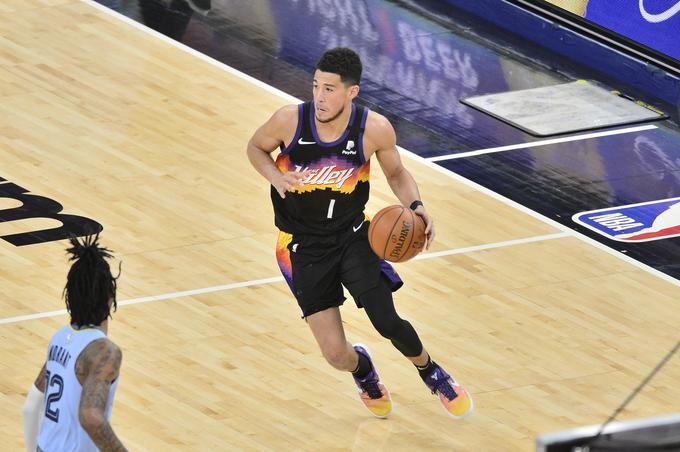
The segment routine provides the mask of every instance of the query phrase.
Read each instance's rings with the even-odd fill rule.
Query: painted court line
[[[174,299],[230,290],[239,288],[284,282],[283,276],[273,277],[241,282],[189,290],[123,300],[118,302],[118,306],[137,304],[170,299]],[[421,260],[485,250],[512,246],[566,237],[569,237],[568,233],[562,232],[560,233],[550,234],[488,244],[428,253],[422,253],[413,260]],[[65,309],[11,317],[0,319],[0,325],[14,323],[48,317],[54,317],[68,314]]]
[[[423,253],[415,257],[414,260],[420,260],[446,256],[473,252],[478,251],[506,247],[535,242],[555,239],[559,238],[570,237],[570,233],[565,231],[551,234],[544,235],[512,240],[481,245],[472,246],[463,248],[441,251],[437,252]]]
[[[401,147],[397,149],[406,157],[419,162],[465,185],[470,187],[547,224],[551,225],[559,230],[609,254],[627,262],[636,267],[679,287],[680,281],[607,246],[557,222],[477,183],[463,177],[435,163]],[[132,20],[125,16],[99,4],[91,0],[80,0],[92,6],[105,13],[161,40],[206,62],[253,84],[279,97],[292,102],[301,102],[300,100],[284,92],[197,51],[168,37]],[[656,129],[656,125],[644,125],[639,127],[650,129]],[[526,143],[521,146],[528,147]],[[579,140],[584,138],[579,135]]]
[[[422,254],[415,258],[419,260],[496,248],[572,236],[576,237],[590,244],[676,285],[680,285],[677,280],[605,246],[505,197],[433,163],[438,160],[445,160],[446,156],[426,159],[400,147],[400,151],[412,159],[420,162],[464,184],[472,187],[502,202],[556,227],[563,232],[540,236],[444,251]],[[300,102],[294,97],[177,42],[91,0],[82,1],[106,13],[162,40],[203,60],[289,101]],[[245,287],[284,282],[283,276],[274,277],[184,291],[119,301],[121,306],[211,293]],[[543,141],[488,149],[455,155],[447,158],[459,158],[463,155],[467,156],[513,149],[517,149],[604,136],[644,130],[655,129],[654,124],[636,127]],[[0,319],[0,325],[42,318],[66,315],[66,309]]]
[[[406,157],[426,165],[444,175],[478,191],[545,223],[551,225],[557,229],[571,235],[592,246],[629,263],[634,266],[679,287],[680,282],[674,278],[605,245],[557,222],[477,183],[463,177],[443,167],[408,150],[398,146],[400,153]],[[110,16],[114,17],[144,32],[154,36],[181,50],[185,51],[214,66],[218,67],[271,93],[291,102],[300,102],[302,101],[284,92],[197,51],[108,8],[101,5],[91,0],[81,0]],[[638,127],[658,128],[654,125],[645,125]]]
[[[596,132],[587,134],[570,136],[552,139],[495,147],[472,151],[426,158],[432,162],[463,158],[513,150],[544,146],[554,144],[583,140],[601,137],[617,135],[654,129],[658,126],[650,124],[633,127]]]
[[[293,96],[284,92],[253,77],[199,52],[192,48],[150,28],[120,13],[98,3],[93,0],[80,0],[83,2],[101,11],[107,15],[115,18],[141,31],[151,35],[212,65],[220,68],[248,82],[282,98],[292,103],[297,103],[302,101]]]
[[[623,253],[603,244],[552,219],[532,210],[525,206],[462,176],[422,157],[398,146],[398,148],[406,157],[419,162],[446,176],[459,182],[524,213],[554,227],[559,230],[611,255],[661,279],[674,285],[680,287],[680,281],[658,270],[632,258]]]

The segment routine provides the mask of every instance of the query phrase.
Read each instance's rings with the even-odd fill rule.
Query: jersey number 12
[[[59,401],[63,394],[64,382],[62,377],[57,373],[52,374],[47,370],[46,377],[46,383],[45,416],[49,419],[55,422],[58,422],[59,414],[59,408],[53,409],[52,404]],[[55,390],[51,390],[54,386]]]

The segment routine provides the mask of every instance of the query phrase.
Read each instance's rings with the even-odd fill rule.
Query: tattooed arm
[[[43,393],[45,392],[46,382],[46,364],[44,364],[36,379],[34,383],[35,386],[39,391]]]
[[[82,390],[79,409],[79,420],[81,425],[98,448],[102,451],[127,451],[115,434],[105,415],[105,411],[111,384],[118,377],[122,358],[122,352],[114,343],[107,339],[99,339],[88,345],[79,356],[76,365],[76,373],[82,385]]]

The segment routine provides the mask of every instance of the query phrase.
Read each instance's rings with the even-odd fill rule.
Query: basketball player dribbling
[[[354,104],[353,99],[358,96],[362,66],[359,56],[349,48],[334,48],[324,53],[317,64],[313,80],[313,101],[281,108],[255,132],[247,147],[249,160],[258,172],[270,182],[276,225],[280,231],[276,251],[279,266],[326,360],[334,368],[352,373],[363,403],[375,416],[384,418],[390,415],[392,407],[389,391],[380,380],[367,348],[361,344],[352,345],[346,340],[339,309],[345,299],[342,286],[346,287],[358,306],[364,308],[373,326],[415,365],[428,388],[438,397],[449,414],[461,419],[471,413],[474,405],[468,392],[430,358],[412,325],[397,314],[391,293],[404,284],[391,266],[377,257],[370,247],[367,237],[368,221],[363,210],[369,196],[369,170],[371,157],[375,154],[393,192],[404,206],[410,206],[425,222],[428,248],[435,236],[434,223],[421,202],[417,185],[402,163],[396,145],[396,135],[391,123],[381,115]],[[271,154],[278,148],[280,152],[274,162]]]

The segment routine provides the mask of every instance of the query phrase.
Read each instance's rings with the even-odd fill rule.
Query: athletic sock
[[[356,369],[352,371],[353,377],[360,379],[360,380],[364,378],[370,373],[371,369],[371,364],[368,358],[363,354],[357,351],[358,359],[358,363]]]
[[[424,379],[432,373],[437,366],[437,364],[433,361],[432,361],[430,356],[428,354],[428,359],[427,363],[423,366],[415,366],[417,369],[422,379]]]

